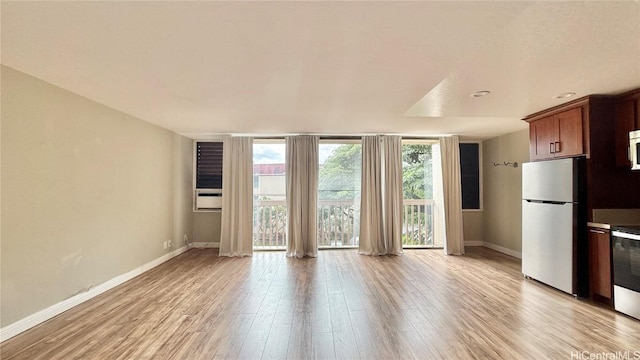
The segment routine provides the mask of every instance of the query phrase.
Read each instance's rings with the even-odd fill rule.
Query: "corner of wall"
[[[521,188],[522,178],[521,167],[494,166],[494,163],[515,162],[519,164],[529,161],[529,142],[528,129],[515,132],[483,141],[483,188],[484,194],[483,241],[485,246],[518,258],[521,251],[522,225],[522,202]]]
[[[185,252],[190,248],[183,246],[150,262],[142,265],[128,272],[115,277],[85,292],[59,302],[4,327],[0,328],[0,343],[48,320],[101,294],[116,287],[153,268]]]
[[[183,235],[192,233],[193,215],[191,211],[192,141],[184,137],[16,70],[2,66],[2,131],[0,135],[2,158],[0,170],[2,174],[2,232],[1,275],[2,327],[33,316],[97,284],[104,283],[167,255],[174,248],[163,247],[163,243],[173,239],[176,248],[182,248]]]

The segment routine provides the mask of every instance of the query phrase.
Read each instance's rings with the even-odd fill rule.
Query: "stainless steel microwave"
[[[640,170],[640,130],[634,130],[629,133],[630,144],[629,151],[629,157],[631,161],[631,170]]]

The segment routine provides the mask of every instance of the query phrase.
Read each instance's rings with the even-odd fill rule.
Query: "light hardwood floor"
[[[286,259],[283,252],[256,252],[252,258],[218,258],[214,249],[193,249],[130,281],[2,344],[0,348],[1,359],[273,359],[335,358],[342,359],[407,358],[432,359],[502,359],[553,358],[572,359],[572,352],[606,353],[620,351],[640,352],[640,322],[562,293],[522,277],[518,260],[484,248],[468,248],[465,256],[443,256],[441,250],[408,250],[403,257],[360,257],[355,250],[321,251],[316,259]]]

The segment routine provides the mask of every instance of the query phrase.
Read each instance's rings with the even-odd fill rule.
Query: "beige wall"
[[[521,251],[522,208],[521,204],[522,198],[521,186],[522,182],[522,170],[521,163],[529,161],[528,130],[524,130],[483,141],[483,205],[484,209],[483,218],[483,242],[495,245],[520,253]],[[493,166],[494,162],[501,163],[506,162],[518,162],[519,166],[516,168],[504,166]]]
[[[221,212],[195,212],[193,218],[193,237],[192,242],[203,243],[216,243],[207,245],[210,247],[215,245],[216,247],[219,245],[220,237]]]
[[[191,236],[192,224],[191,199],[191,140],[3,66],[2,71],[2,97],[1,170],[2,174],[1,205],[1,327],[7,325],[160,257],[173,249],[163,250],[163,242],[172,239],[178,248],[185,233]]]
[[[187,235],[187,241],[191,241],[193,234],[193,140],[176,134],[172,134],[173,140],[173,184],[174,182],[173,191],[174,206],[173,213],[173,239],[175,243],[174,249],[187,245],[185,241],[185,235]]]
[[[483,211],[463,211],[463,226],[464,238],[465,242],[476,241],[483,241],[483,217],[484,219]]]

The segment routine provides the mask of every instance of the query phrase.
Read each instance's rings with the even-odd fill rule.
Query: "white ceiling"
[[[291,133],[349,134],[388,133],[423,135],[457,134],[475,138],[487,138],[526,128],[520,119],[526,115],[570,100],[553,98],[557,94],[572,91],[582,96],[594,93],[614,94],[640,86],[640,2],[529,2],[525,1],[413,2],[1,2],[2,64],[181,134],[197,138],[214,133],[276,134]],[[472,99],[470,92],[490,89],[491,96]]]

